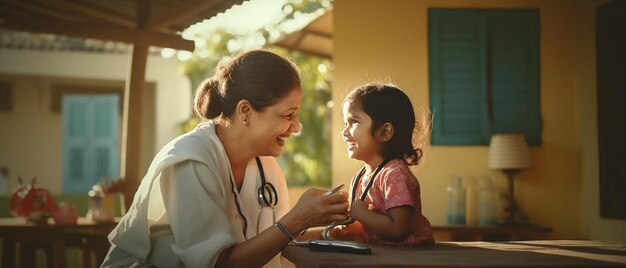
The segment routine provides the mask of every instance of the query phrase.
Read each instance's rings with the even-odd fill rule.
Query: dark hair
[[[348,102],[354,105],[368,115],[372,120],[371,134],[375,135],[376,130],[384,124],[388,122],[392,125],[394,130],[393,135],[390,140],[384,143],[382,155],[386,159],[404,159],[408,165],[416,165],[422,156],[422,150],[413,146],[418,143],[414,139],[414,131],[419,131],[416,127],[416,121],[414,109],[408,96],[398,88],[392,85],[377,83],[369,83],[356,88],[346,96],[344,103]]]
[[[196,91],[194,102],[194,112],[197,117],[202,120],[214,119],[220,116],[228,117],[233,114],[239,101],[244,99],[249,101],[254,110],[261,111],[265,108],[274,104],[284,97],[295,87],[300,87],[300,77],[296,66],[288,60],[272,52],[264,50],[251,50],[219,63],[213,76],[205,80]]]

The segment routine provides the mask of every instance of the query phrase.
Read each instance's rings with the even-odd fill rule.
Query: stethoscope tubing
[[[364,200],[373,184],[373,183],[381,169],[391,160],[387,159],[384,159],[375,170],[370,179],[366,187],[359,198],[362,202]],[[330,232],[337,226],[344,225],[348,225],[356,221],[351,217],[345,221],[332,223],[326,227],[322,233],[322,237],[326,240],[334,240],[330,234]],[[355,176],[354,180],[352,187],[352,196],[351,202],[354,202],[356,196],[356,192],[358,185],[359,187],[361,177],[365,174],[365,166]]]
[[[276,189],[272,183],[266,181],[262,163],[259,157],[255,157],[260,176],[261,184],[257,191],[257,198],[259,205],[257,216],[257,234],[260,233],[260,223],[262,208],[267,207],[272,209],[272,218],[273,222],[276,222],[276,216],[275,209],[278,203],[278,194]],[[237,211],[239,215],[243,220],[243,234],[247,239],[247,226],[248,226],[246,218],[241,211],[241,207],[237,198],[235,197],[235,202],[237,206]],[[235,193],[235,188],[233,183],[233,193]]]

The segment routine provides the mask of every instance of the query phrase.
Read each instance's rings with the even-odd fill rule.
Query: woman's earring
[[[248,122],[247,119],[243,119],[245,120],[242,120],[242,123],[246,126],[248,126]]]

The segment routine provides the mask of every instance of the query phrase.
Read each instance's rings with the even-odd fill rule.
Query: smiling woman
[[[280,255],[281,250],[302,230],[346,219],[347,196],[344,192],[323,196],[324,190],[310,188],[290,211],[289,196],[285,179],[275,157],[281,154],[287,138],[301,130],[298,114],[302,106],[302,91],[298,72],[294,64],[277,54],[263,50],[253,50],[241,54],[220,63],[214,75],[203,83],[196,92],[194,110],[201,123],[191,131],[178,137],[160,150],[142,181],[130,209],[110,235],[112,247],[103,265],[107,267],[149,266],[166,267],[258,267],[266,264],[272,267],[281,267],[288,264]]]

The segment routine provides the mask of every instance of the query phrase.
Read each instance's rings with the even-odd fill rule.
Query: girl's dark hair
[[[243,99],[248,100],[256,111],[261,111],[265,108],[274,104],[284,97],[295,87],[300,87],[300,77],[296,66],[288,60],[272,52],[264,50],[251,50],[221,62],[216,68],[214,75],[203,82],[196,91],[193,108],[196,116],[201,120],[215,119],[220,116],[228,117],[233,114],[239,101]]]
[[[394,130],[393,135],[390,140],[384,143],[382,155],[386,159],[404,159],[408,165],[416,165],[422,156],[422,150],[419,146],[413,147],[419,143],[413,139],[415,132],[420,130],[416,128],[416,122],[415,113],[410,100],[406,94],[396,87],[392,85],[377,83],[368,83],[357,88],[348,94],[344,101],[354,105],[368,115],[372,120],[371,134],[375,135],[376,130],[384,124],[388,122],[392,125]]]

